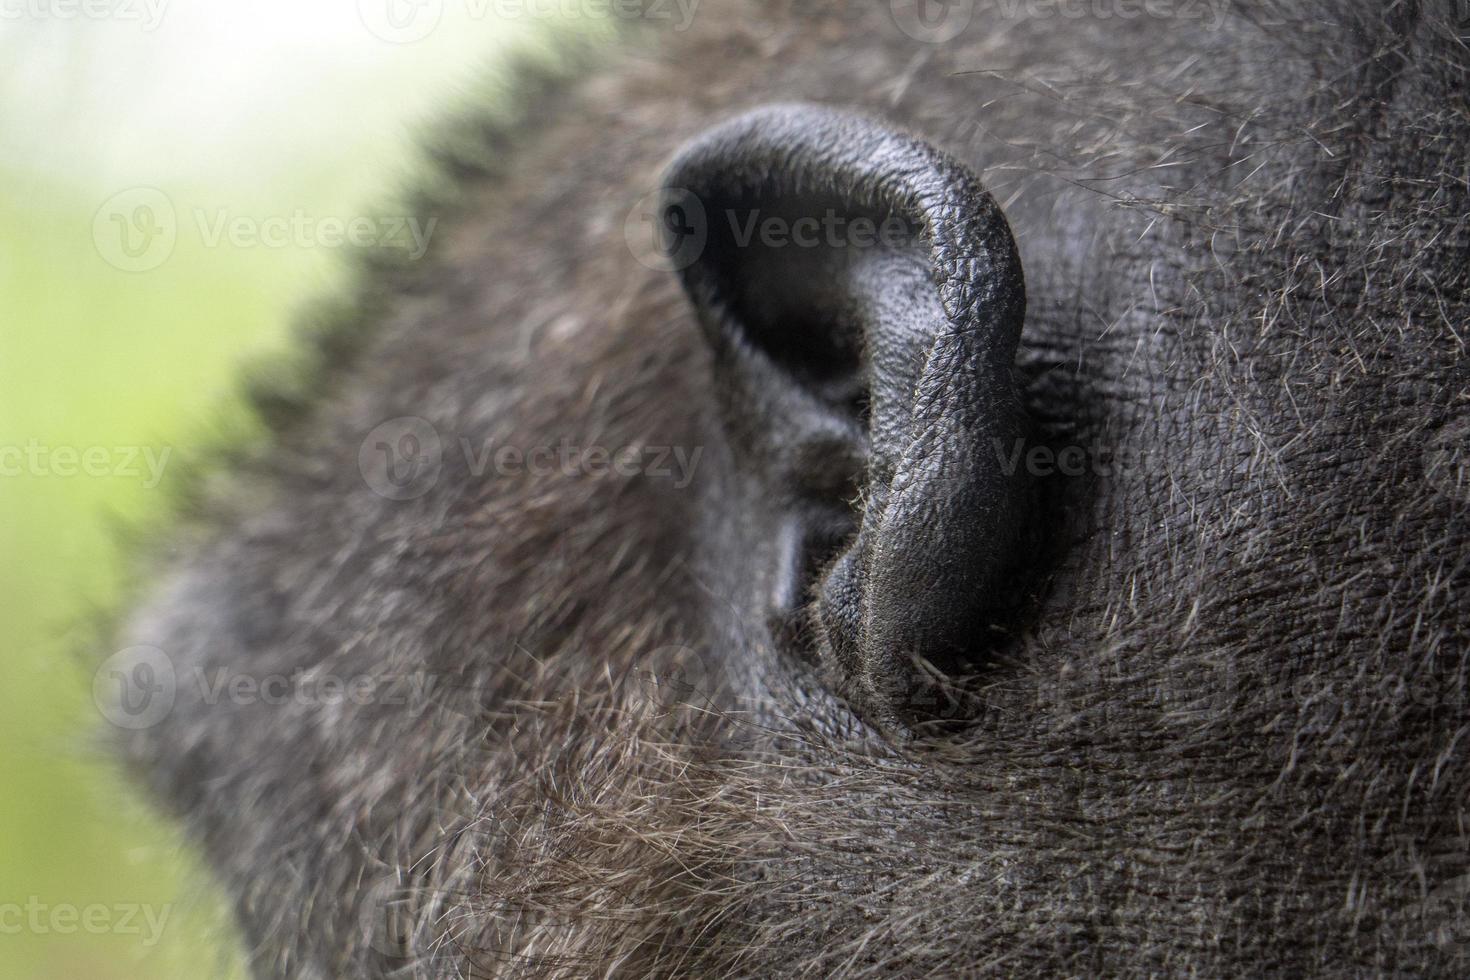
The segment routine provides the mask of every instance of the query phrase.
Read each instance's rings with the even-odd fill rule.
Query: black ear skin
[[[930,145],[864,116],[817,105],[762,107],[708,131],[681,151],[665,174],[664,221],[704,244],[679,273],[715,353],[727,430],[743,465],[768,485],[770,505],[789,509],[800,530],[792,536],[793,594],[810,598],[814,646],[841,694],[876,722],[894,725],[913,686],[915,658],[951,659],[976,653],[986,611],[1000,590],[1025,518],[1025,474],[1005,471],[1004,460],[1025,429],[1013,369],[1026,308],[1021,264],[1005,217],[972,173]]]

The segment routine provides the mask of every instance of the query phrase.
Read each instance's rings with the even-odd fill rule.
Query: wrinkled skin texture
[[[361,352],[335,366],[267,455],[237,469],[203,531],[126,626],[119,643],[157,645],[183,673],[425,675],[447,683],[408,703],[209,703],[184,684],[167,719],[125,740],[135,768],[193,830],[233,897],[260,976],[919,975],[1370,974],[1464,976],[1470,954],[1466,661],[1470,603],[1470,495],[1459,478],[1467,398],[1467,67],[1448,5],[1219,11],[1220,23],[1018,18],[982,5],[969,29],[943,45],[918,42],[896,29],[887,5],[710,7],[683,34],[649,33],[537,100],[525,123],[452,161],[462,183],[426,266],[376,273],[358,316],[375,327]],[[743,383],[675,272],[642,266],[623,239],[624,219],[684,144],[750,108],[810,102],[853,110],[965,166],[1005,212],[1025,275],[1025,313],[1014,377],[1026,447],[1094,447],[1084,476],[1039,473],[1016,487],[1025,505],[982,596],[954,595],[974,615],[972,643],[932,661],[835,657],[807,639],[821,592],[808,570],[793,613],[772,608],[790,495],[752,447],[772,438],[763,408],[733,396]],[[458,445],[577,445],[702,447],[688,487],[651,475],[475,474]],[[374,426],[402,415],[428,419],[445,443],[441,473],[421,496],[387,500],[364,481],[358,451]]]

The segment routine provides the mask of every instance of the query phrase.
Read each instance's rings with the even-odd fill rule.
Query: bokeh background
[[[4,679],[0,683],[0,978],[198,978],[242,975],[240,954],[221,901],[175,827],[149,809],[111,766],[101,746],[106,722],[94,703],[95,623],[127,590],[128,529],[165,524],[172,478],[218,442],[259,438],[239,400],[241,369],[289,351],[292,322],[309,302],[345,289],[351,262],[346,250],[298,233],[263,241],[271,218],[305,227],[404,213],[400,201],[422,170],[419,148],[437,120],[503,99],[502,68],[512,51],[551,56],[556,36],[603,26],[504,12],[504,5],[456,0],[0,0],[0,623],[4,623]],[[258,235],[211,235],[223,218]]]

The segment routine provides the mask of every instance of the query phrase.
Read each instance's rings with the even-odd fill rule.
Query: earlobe
[[[711,130],[683,149],[666,173],[668,217],[695,228],[703,248],[680,274],[716,355],[727,427],[745,465],[767,484],[771,506],[787,508],[812,531],[800,534],[802,588],[809,596],[814,645],[842,693],[882,721],[896,722],[912,682],[913,661],[969,655],[988,604],[992,603],[1023,518],[1024,478],[1002,466],[993,446],[1011,446],[1023,429],[1012,368],[1024,316],[1025,292],[1019,259],[1004,215],[970,172],[930,145],[863,116],[813,105],[779,105],[756,110]]]

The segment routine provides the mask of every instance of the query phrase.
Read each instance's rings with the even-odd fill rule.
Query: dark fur
[[[1470,496],[1425,474],[1426,450],[1468,412],[1467,51],[1444,4],[1222,11],[1223,22],[1005,21],[989,7],[950,45],[919,45],[894,29],[886,4],[719,9],[707,3],[688,34],[642,37],[540,102],[509,145],[450,159],[462,183],[427,266],[395,272],[375,289],[370,340],[263,457],[237,472],[211,532],[129,624],[126,642],[157,644],[180,666],[253,673],[414,674],[450,680],[425,701],[346,707],[204,704],[185,686],[168,720],[128,741],[131,760],[195,832],[234,899],[260,976],[662,975],[1464,974],[1467,964],[1467,630],[1470,625]],[[775,652],[757,593],[765,503],[737,468],[714,408],[711,357],[673,278],[638,266],[622,237],[623,217],[681,143],[743,108],[798,99],[858,107],[908,129],[968,163],[1007,212],[1026,268],[1028,317],[1019,355],[1026,405],[1047,445],[1101,444],[1135,466],[1108,474],[1040,481],[1028,600],[976,643],[978,671],[945,684],[966,706],[964,721],[904,742],[877,734],[830,696],[824,679]],[[428,417],[447,443],[704,446],[698,479],[683,491],[658,478],[473,477],[455,450],[427,495],[397,503],[371,493],[356,466],[363,436],[401,414]],[[709,703],[659,681],[692,668]]]

